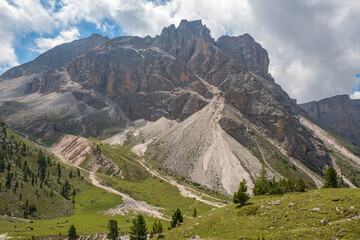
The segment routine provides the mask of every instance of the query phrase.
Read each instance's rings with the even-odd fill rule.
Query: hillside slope
[[[359,215],[360,209],[358,203],[360,196],[358,191],[353,189],[321,189],[319,190],[314,190],[304,193],[293,193],[282,196],[264,196],[252,198],[248,204],[242,208],[238,208],[233,204],[186,221],[181,225],[173,229],[165,234],[165,239],[189,239],[197,235],[202,239],[277,239],[358,239],[360,232],[358,227],[360,219]]]

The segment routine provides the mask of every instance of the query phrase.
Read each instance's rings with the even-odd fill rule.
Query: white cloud
[[[32,31],[43,32],[50,32],[55,23],[50,15],[47,11],[41,4],[39,0],[27,1],[19,0],[7,1],[1,0],[0,5],[0,71],[3,71],[18,64],[17,56],[15,55],[14,42],[18,36],[23,36]]]
[[[355,91],[351,96],[350,94],[350,98],[353,99],[360,99],[360,92],[359,91]]]
[[[70,42],[74,40],[79,38],[80,34],[77,28],[76,29],[75,27],[70,29],[61,31],[59,35],[54,38],[38,38],[35,40],[37,47],[35,50],[41,53],[47,50],[63,43]]]

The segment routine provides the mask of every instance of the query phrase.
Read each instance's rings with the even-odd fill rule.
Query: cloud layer
[[[316,100],[338,94],[351,93],[351,90],[359,85],[360,79],[355,77],[360,67],[360,1],[341,1],[333,0],[325,1],[315,0],[295,1],[281,0],[277,1],[255,0],[229,0],[225,1],[205,0],[170,0],[166,1],[124,0],[64,0],[60,1],[52,0],[30,0],[26,1],[20,0],[7,1],[0,1],[0,49],[2,53],[0,57],[0,71],[15,65],[19,62],[15,54],[16,39],[25,36],[29,33],[35,32],[40,35],[33,40],[35,50],[41,52],[61,43],[73,40],[81,36],[80,28],[83,23],[91,23],[104,32],[119,28],[123,34],[144,36],[159,34],[163,27],[173,24],[178,24],[183,19],[193,20],[200,19],[211,29],[213,37],[217,38],[224,34],[235,35],[249,33],[269,52],[270,60],[270,71],[276,80],[291,96],[301,102]]]

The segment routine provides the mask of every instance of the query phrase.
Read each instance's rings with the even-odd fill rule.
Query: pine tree
[[[329,166],[328,166],[326,170],[325,182],[323,188],[338,188],[338,177],[334,168]]]
[[[108,228],[109,232],[107,235],[107,238],[113,240],[117,239],[119,235],[118,229],[118,225],[116,220],[109,220],[107,228]]]
[[[7,172],[6,178],[6,182],[5,185],[7,189],[10,189],[11,185],[12,176],[10,172]]]
[[[156,218],[152,229],[151,235],[154,236],[152,235],[157,235],[161,233],[162,233],[163,229],[162,225],[160,221],[160,219],[158,222]]]
[[[193,211],[192,217],[195,217],[193,218],[197,217],[197,209],[195,207]]]
[[[233,197],[233,201],[235,204],[239,204],[239,206],[243,206],[250,198],[249,194],[246,193],[247,189],[246,182],[244,179],[240,182],[240,185],[238,191],[234,193]]]
[[[79,238],[79,237],[76,232],[75,226],[73,225],[71,225],[69,230],[68,233],[69,240],[74,240],[78,238]]]
[[[130,240],[140,240],[147,239],[147,229],[144,217],[142,215],[138,215],[137,218],[132,221],[133,225],[133,226],[130,227]]]
[[[68,180],[66,180],[62,187],[60,191],[60,193],[64,198],[69,199],[69,195],[70,191],[71,188]]]
[[[177,209],[172,216],[171,227],[172,228],[176,227],[179,224],[183,222],[183,217],[180,210],[178,209]]]
[[[60,164],[59,162],[57,166],[58,174],[58,178],[61,178],[61,171]]]
[[[0,158],[0,172],[3,172],[5,168],[5,164],[3,159],[2,158],[1,156]]]

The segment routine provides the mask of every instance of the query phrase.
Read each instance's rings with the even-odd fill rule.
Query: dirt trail
[[[144,164],[144,162],[140,161],[138,162],[149,172],[153,175],[165,181],[178,188],[182,196],[195,199],[198,201],[217,207],[222,207],[226,205],[222,203],[219,202],[223,201],[219,199],[193,189],[189,187],[183,186],[185,185],[180,184],[174,180],[169,178],[166,178],[162,176],[155,170],[151,169]],[[204,196],[210,199],[213,199],[214,201],[207,200],[202,198],[202,196]]]
[[[69,161],[65,159],[63,155],[56,151],[52,152],[63,162],[83,170],[89,173],[89,177],[93,185],[97,187],[101,188],[111,193],[119,195],[123,197],[123,202],[119,205],[104,212],[107,214],[112,215],[125,215],[131,212],[134,212],[148,215],[153,217],[162,219],[167,221],[171,220],[164,218],[162,214],[158,210],[158,208],[152,206],[143,201],[139,201],[132,198],[128,195],[120,192],[110,187],[102,185],[96,178],[95,172],[87,170],[73,164],[69,163]]]
[[[348,179],[343,175],[339,166],[337,165],[335,160],[334,157],[331,156],[332,162],[332,164],[334,168],[338,175],[339,176],[340,176],[345,183],[349,185],[350,188],[356,188],[356,186]]]
[[[312,123],[303,117],[300,117],[300,122],[305,126],[311,130],[311,131],[327,145],[331,147],[339,152],[346,157],[352,160],[360,166],[360,158],[354,154],[346,148],[338,143],[336,140],[325,131],[316,125]]]
[[[323,184],[323,180],[319,177],[314,174],[308,169],[304,166],[294,159],[290,157],[289,156],[290,161],[298,168],[300,169],[308,175],[314,182],[317,188],[322,188]]]
[[[266,156],[266,155],[263,150],[257,142],[256,144],[257,148],[258,148],[262,158],[264,161],[264,162],[269,169],[280,179],[283,179],[284,177],[277,173],[271,166],[267,161]]]
[[[113,208],[106,211],[105,212],[106,214],[113,215],[119,215],[117,214],[123,215],[128,214],[132,212],[141,213],[157,218],[158,218],[169,221],[171,219],[168,219],[164,218],[162,214],[154,207],[150,205],[145,202],[136,200],[132,198],[128,195],[120,192],[110,187],[102,185],[98,180],[96,177],[94,172],[90,172],[89,178],[94,186],[101,188],[111,193],[116,194],[122,196],[123,200],[123,203]]]

